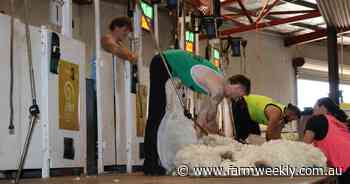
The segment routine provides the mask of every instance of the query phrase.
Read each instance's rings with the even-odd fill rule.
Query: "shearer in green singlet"
[[[241,96],[248,95],[250,91],[250,80],[246,77],[242,75],[231,76],[228,80],[225,80],[223,74],[219,69],[206,59],[202,57],[194,55],[186,51],[173,49],[164,51],[163,55],[170,70],[172,77],[178,78],[185,86],[198,93],[206,94],[209,98],[206,104],[201,107],[198,115],[197,122],[205,128],[211,133],[218,133],[218,126],[216,122],[217,107],[224,97],[229,98],[235,98]],[[163,175],[165,172],[164,168],[160,165],[157,149],[157,134],[160,123],[165,113],[166,99],[166,94],[165,85],[169,77],[169,75],[161,59],[160,55],[156,55],[152,60],[150,67],[150,87],[148,117],[145,134],[145,140],[144,144],[145,154],[145,159],[143,169],[145,175]]]

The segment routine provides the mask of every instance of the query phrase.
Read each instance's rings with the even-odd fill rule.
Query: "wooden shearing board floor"
[[[60,177],[45,179],[22,179],[20,183],[23,184],[220,184],[285,184],[330,184],[329,180],[334,180],[329,178],[323,177],[297,177],[293,178],[287,177],[220,177],[201,178],[195,177],[176,177],[168,176],[156,177],[144,176],[138,173],[129,175],[125,174],[120,174],[104,176],[92,176],[70,177]],[[12,184],[11,180],[0,180],[0,184]]]

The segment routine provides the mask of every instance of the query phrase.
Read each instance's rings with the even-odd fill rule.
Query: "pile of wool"
[[[175,160],[175,164],[177,167],[182,165],[184,164],[191,168],[196,167],[219,167],[222,161],[221,157],[215,149],[215,147],[208,146],[200,144],[196,144],[198,145],[189,145],[185,147],[178,152],[177,152]]]
[[[286,140],[274,140],[266,142],[261,145],[255,145],[241,144],[229,138],[209,135],[208,137],[204,137],[201,144],[187,146],[182,149],[176,154],[175,165],[178,166],[185,164],[191,168],[200,166],[205,167],[221,166],[226,169],[234,167],[262,167],[260,166],[269,167],[292,167],[296,168],[307,167],[327,167],[327,160],[323,153],[317,148],[312,145],[301,142],[298,142]]]
[[[263,144],[260,146],[250,146],[242,147],[241,151],[236,153],[236,158],[240,158],[237,160],[243,160],[249,163],[246,167],[250,165],[264,165],[270,167],[290,166],[299,168],[304,167],[326,167],[326,162],[327,160],[323,153],[317,148],[312,145],[303,143],[304,142],[298,142],[286,140],[273,140]]]
[[[266,142],[266,139],[263,137],[258,135],[252,134],[250,134],[245,141],[246,141],[247,144],[260,145],[261,145]]]
[[[204,136],[201,140],[201,142],[205,145],[212,146],[225,145],[236,144],[240,144],[231,137],[226,137],[215,134],[209,134],[208,136]]]
[[[231,137],[227,137],[221,136],[214,134],[209,134],[208,136],[204,136],[200,141],[205,145],[216,148],[214,150],[214,152],[217,154],[223,159],[228,159],[233,160],[234,158],[234,153],[240,151],[240,149],[244,145],[236,141]]]
[[[239,143],[231,138],[217,135],[209,135],[203,137],[199,142],[201,144],[195,144],[189,145],[177,152],[175,159],[175,163],[176,167],[185,164],[190,168],[197,167],[217,167],[221,165],[222,161],[227,160],[234,160],[234,154],[240,150],[243,145]]]

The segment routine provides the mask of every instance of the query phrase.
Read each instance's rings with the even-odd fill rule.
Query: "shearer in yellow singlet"
[[[277,139],[281,139],[281,132],[285,124],[292,121],[300,118],[301,113],[298,107],[291,104],[284,105],[271,98],[266,96],[250,94],[240,99],[237,103],[241,103],[241,108],[233,107],[233,112],[235,117],[235,121],[236,129],[239,139],[243,139],[243,140],[249,136],[249,134],[260,134],[259,124],[267,125],[266,136],[266,140]]]

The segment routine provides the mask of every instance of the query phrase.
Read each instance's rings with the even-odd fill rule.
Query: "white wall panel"
[[[43,96],[48,96],[48,107],[40,110],[43,116],[48,114],[49,134],[50,145],[51,167],[55,168],[66,167],[85,167],[86,157],[86,124],[85,101],[85,72],[84,68],[85,54],[85,46],[83,43],[60,36],[61,40],[61,58],[79,65],[80,86],[79,109],[79,115],[80,131],[67,131],[58,129],[58,76],[50,73],[42,74],[47,70],[41,62],[48,62],[41,59],[42,49],[41,30],[36,27],[30,27],[31,34],[33,62],[36,82],[37,99],[39,106]],[[15,35],[14,76],[15,80],[14,87],[14,112],[15,134],[10,136],[8,132],[9,112],[9,95],[10,75],[9,71],[10,53],[10,34],[9,29],[0,29],[0,51],[4,61],[0,63],[0,77],[3,90],[0,90],[0,99],[1,105],[0,116],[1,120],[0,129],[0,170],[16,169],[19,156],[29,124],[29,108],[32,104],[31,100],[26,43],[23,23],[16,21],[15,28]],[[40,120],[35,127],[28,153],[26,163],[24,168],[41,168],[43,164],[43,148],[42,123]],[[73,161],[63,159],[63,137],[67,137],[74,138],[75,156],[75,160]],[[2,15],[0,17],[0,26],[6,28],[10,28],[10,17]],[[42,90],[45,82],[48,82],[48,91]]]

